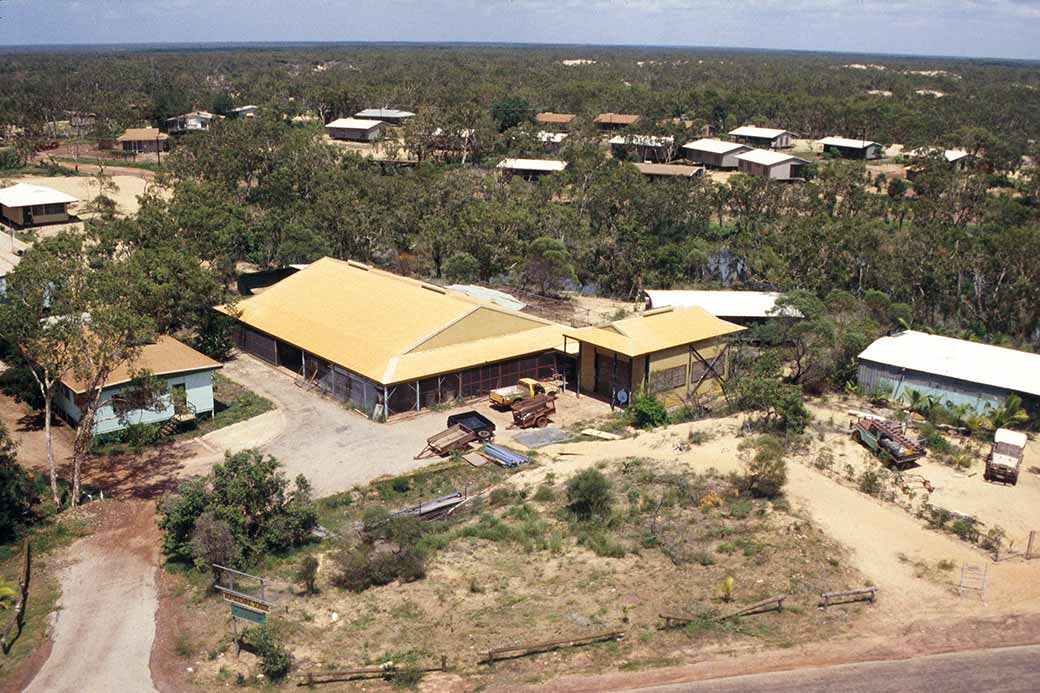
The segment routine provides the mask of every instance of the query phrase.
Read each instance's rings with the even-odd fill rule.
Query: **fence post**
[[[1025,554],[1025,558],[1028,560],[1034,558],[1033,552],[1035,545],[1037,532],[1034,530],[1029,533],[1027,546]]]

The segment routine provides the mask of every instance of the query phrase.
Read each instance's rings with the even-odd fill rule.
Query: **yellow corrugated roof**
[[[664,309],[647,312],[640,316],[613,322],[607,325],[564,331],[567,337],[598,346],[630,357],[655,352],[744,330],[741,326],[716,318],[698,306],[684,309]]]
[[[381,383],[388,384],[425,377],[552,348],[562,343],[562,326],[458,293],[355,263],[325,257],[260,293],[237,303],[240,321],[318,356]],[[474,336],[456,344],[418,350],[422,344],[480,310],[520,317],[522,321],[506,334],[488,325],[488,333],[481,337],[479,325]]]

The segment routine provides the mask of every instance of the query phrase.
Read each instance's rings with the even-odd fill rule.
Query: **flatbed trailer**
[[[448,428],[428,438],[426,447],[416,455],[415,460],[433,456],[446,456],[455,451],[462,451],[469,448],[469,444],[475,441],[488,442],[494,438],[495,425],[490,419],[475,411],[469,411],[447,417]]]

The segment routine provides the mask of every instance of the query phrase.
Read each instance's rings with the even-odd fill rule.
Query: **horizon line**
[[[228,40],[224,41],[167,41],[110,43],[94,42],[0,44],[0,52],[15,50],[30,50],[45,51],[49,49],[114,49],[129,50],[168,49],[180,47],[216,48],[225,47],[282,47],[305,46],[450,46],[551,48],[640,49],[749,52],[881,57],[889,58],[936,59],[960,61],[1005,61],[1027,63],[1040,63],[1040,57],[1030,58],[991,56],[974,56],[920,53],[901,53],[862,51],[846,51],[804,48],[762,48],[747,46],[717,46],[682,44],[651,44],[629,43],[604,44],[575,42],[499,41],[466,41],[346,40]]]

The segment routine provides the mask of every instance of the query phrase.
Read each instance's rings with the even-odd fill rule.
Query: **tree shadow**
[[[184,470],[188,464],[197,457],[197,453],[188,445],[177,445],[173,443],[167,443],[157,447],[105,456],[92,456],[86,462],[82,471],[84,487],[94,487],[102,491],[106,497],[150,500],[175,491],[185,479]],[[71,478],[72,468],[71,463],[62,466],[61,473]]]

